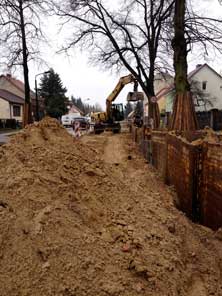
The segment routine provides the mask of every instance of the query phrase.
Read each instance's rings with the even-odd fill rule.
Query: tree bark
[[[150,48],[150,61],[149,80],[149,102],[148,107],[149,105],[149,110],[148,115],[152,129],[158,129],[160,125],[160,115],[159,106],[157,102],[156,95],[155,97],[154,82],[155,65],[156,55],[155,50]]]
[[[190,91],[190,86],[187,77],[187,44],[185,36],[185,16],[186,0],[175,0],[175,8],[174,25],[175,35],[172,41],[172,45],[174,52],[174,60],[175,80],[176,96],[174,101],[173,112],[171,120],[170,129],[173,130],[183,131],[186,130],[197,130],[198,126],[192,95]]]
[[[153,101],[157,98],[156,97],[152,97],[149,101],[149,105],[148,103],[149,109],[148,115],[150,122],[151,128],[154,129],[158,129],[160,124],[160,117],[159,106],[157,102],[155,102]]]
[[[141,86],[148,99],[148,116],[149,124],[152,129],[158,129],[160,125],[160,115],[159,106],[156,99],[154,88],[154,74],[152,79],[152,74],[150,78],[149,76],[149,80],[146,81],[146,86],[144,86],[144,83],[140,83]]]
[[[30,94],[29,77],[28,60],[28,56],[26,40],[26,36],[24,19],[23,8],[23,0],[19,0],[19,6],[20,22],[21,26],[22,44],[23,66],[24,80],[25,96],[25,100],[23,116],[23,126],[28,125],[26,124],[32,123],[31,104]]]

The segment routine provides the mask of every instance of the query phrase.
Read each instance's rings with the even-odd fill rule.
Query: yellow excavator
[[[143,100],[144,96],[142,92],[138,92],[137,90],[138,86],[138,82],[132,74],[128,75],[120,78],[119,81],[114,89],[111,93],[107,98],[106,101],[106,112],[101,112],[93,113],[91,117],[92,119],[95,123],[94,127],[94,131],[96,134],[100,134],[106,130],[110,130],[114,133],[119,133],[121,129],[120,121],[124,120],[124,115],[123,104],[114,104],[113,102],[117,97],[125,85],[129,84],[130,83],[134,83],[134,91],[129,93],[128,92],[127,101],[134,101]]]

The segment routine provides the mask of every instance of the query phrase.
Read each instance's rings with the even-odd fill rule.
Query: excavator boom
[[[132,74],[130,74],[126,76],[120,78],[119,81],[114,89],[108,97],[107,96],[106,102],[112,103],[116,98],[119,94],[125,85],[133,82],[134,82],[135,84],[136,80]]]

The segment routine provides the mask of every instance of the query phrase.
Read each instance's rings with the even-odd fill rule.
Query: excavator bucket
[[[137,101],[144,100],[144,93],[142,92],[135,91],[133,92],[129,92],[127,96],[127,100],[128,102],[131,101],[135,102]]]

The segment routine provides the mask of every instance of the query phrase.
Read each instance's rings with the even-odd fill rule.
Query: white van
[[[67,114],[62,116],[61,119],[62,125],[65,127],[71,127],[72,125],[72,123],[76,117],[79,117],[80,115],[79,116],[77,112],[76,114]]]

